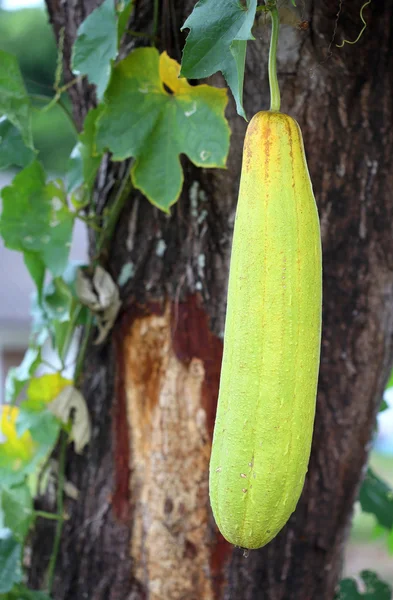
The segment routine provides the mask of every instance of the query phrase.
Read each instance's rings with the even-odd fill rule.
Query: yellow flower
[[[18,407],[7,405],[1,406],[0,429],[0,452],[1,462],[9,463],[13,471],[17,470],[25,463],[31,459],[35,451],[36,445],[33,440],[29,431],[25,431],[19,438],[16,429],[16,422],[19,412]]]

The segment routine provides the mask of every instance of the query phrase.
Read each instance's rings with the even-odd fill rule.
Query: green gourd
[[[281,530],[295,509],[304,484],[311,448],[320,353],[322,286],[321,243],[318,215],[306,162],[300,128],[294,119],[282,113],[267,111],[257,113],[249,123],[244,144],[242,170],[231,257],[221,379],[210,467],[210,496],[214,517],[223,536],[233,544],[249,549],[263,547]]]

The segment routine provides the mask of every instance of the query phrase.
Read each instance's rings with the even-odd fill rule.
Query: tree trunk
[[[301,126],[321,220],[324,266],[324,299],[322,355],[314,439],[306,485],[295,513],[283,531],[266,547],[247,556],[224,541],[213,523],[208,498],[208,465],[219,380],[230,248],[240,171],[242,143],[246,124],[236,115],[232,100],[227,111],[232,133],[228,171],[196,169],[184,159],[185,181],[181,197],[168,219],[135,191],[121,215],[106,266],[116,280],[125,263],[132,263],[132,277],[121,287],[122,312],[106,345],[91,348],[85,363],[83,391],[88,401],[93,424],[93,439],[82,457],[68,454],[67,476],[80,490],[78,501],[67,500],[68,520],[64,531],[54,593],[55,600],[191,600],[195,599],[288,600],[332,600],[341,571],[343,548],[349,530],[352,508],[364,471],[377,412],[393,357],[393,172],[390,164],[393,153],[393,6],[388,0],[375,1],[364,11],[369,25],[358,43],[337,49],[335,44],[344,38],[355,39],[361,26],[359,15],[361,3],[342,4],[337,0],[323,0],[303,8],[302,20],[309,19],[308,32],[283,27],[280,38],[279,71],[284,110],[296,118]],[[266,62],[269,29],[261,19],[254,29],[256,41],[249,43],[245,84],[245,107],[249,116],[269,105]],[[56,34],[65,27],[65,65],[68,78],[70,50],[80,21],[100,2],[93,0],[46,0]],[[193,1],[160,0],[160,46],[179,61],[184,38],[173,36],[192,9]],[[117,185],[125,169],[107,160],[102,166],[95,193],[101,211],[110,188]],[[53,531],[38,529],[31,575],[32,584],[39,585]],[[95,101],[93,89],[84,83],[70,89],[78,124]],[[133,19],[132,29],[149,30],[153,2],[139,1]],[[213,82],[224,85],[218,75]]]

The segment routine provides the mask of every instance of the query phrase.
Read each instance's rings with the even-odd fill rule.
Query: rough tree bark
[[[393,356],[393,172],[390,165],[393,152],[393,5],[387,0],[372,3],[367,10],[368,28],[358,44],[337,50],[331,36],[356,38],[360,25],[359,12],[362,2],[341,4],[338,0],[309,1],[302,18],[310,20],[308,32],[282,28],[279,70],[284,107],[301,125],[321,220],[324,256],[324,297],[322,359],[313,449],[305,488],[297,509],[286,528],[267,547],[244,558],[241,551],[230,546],[217,533],[209,509],[207,483],[208,464],[220,368],[228,264],[245,124],[235,113],[232,99],[226,112],[233,130],[227,171],[196,170],[184,159],[185,181],[182,196],[168,219],[134,191],[123,212],[105,265],[116,279],[124,263],[132,262],[134,276],[121,288],[122,312],[106,346],[91,349],[85,363],[83,388],[93,419],[93,438],[84,456],[68,455],[67,477],[81,490],[78,501],[67,500],[68,518],[56,574],[55,600],[187,600],[197,599],[288,600],[332,600],[341,569],[343,546],[347,537],[351,514],[366,462],[376,414]],[[269,29],[261,21],[255,28],[256,41],[249,44],[245,88],[245,105],[249,116],[267,105],[266,44]],[[65,27],[65,70],[68,78],[71,46],[79,23],[98,4],[98,0],[46,0],[56,36]],[[177,59],[184,39],[174,34],[192,9],[193,1],[160,0],[160,46]],[[107,160],[101,169],[96,188],[97,203],[102,211],[111,188],[118,184],[126,169]],[[32,584],[39,585],[52,539],[51,529],[38,529],[31,573]],[[70,91],[78,124],[94,102],[94,91],[83,82]],[[150,28],[152,1],[138,1],[132,27]],[[124,54],[133,45],[125,43]],[[217,75],[215,83],[224,85]]]

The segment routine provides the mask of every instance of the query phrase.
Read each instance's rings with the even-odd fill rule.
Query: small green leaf
[[[379,410],[379,412],[382,412],[388,409],[389,407],[385,399],[382,399],[381,404]]]
[[[33,333],[38,333],[42,335],[46,333],[51,336],[53,346],[56,350],[61,360],[64,361],[68,352],[73,336],[74,331],[76,326],[85,324],[87,315],[87,309],[82,306],[76,294],[75,285],[75,278],[77,269],[79,265],[68,264],[65,270],[62,278],[55,278],[47,284],[43,291],[40,299],[36,296],[33,300],[32,310],[33,320]]]
[[[11,591],[4,595],[1,595],[0,598],[2,600],[52,600],[46,593],[40,591],[36,591],[30,590],[23,585],[16,585]]]
[[[60,182],[45,182],[45,173],[39,162],[35,161],[16,175],[11,186],[5,187],[1,192],[3,200],[3,210],[0,222],[0,232],[7,247],[11,249],[27,253],[26,263],[36,283],[40,283],[42,279],[42,269],[39,265],[39,260],[56,276],[60,275],[66,266],[70,247],[74,220],[74,216],[69,210],[66,204],[65,192]]]
[[[22,579],[21,559],[22,547],[13,536],[12,531],[7,528],[2,528],[0,531],[0,593],[5,593],[11,591],[15,583],[19,583]]]
[[[45,305],[47,317],[51,320],[57,320],[61,322],[69,321],[70,317],[70,310],[73,298],[72,293],[68,285],[64,282],[62,278],[55,278],[45,289]]]
[[[393,527],[393,492],[389,486],[377,476],[371,468],[369,468],[359,493],[359,500],[363,511],[375,515],[379,524],[390,531]]]
[[[10,369],[7,375],[5,390],[6,390],[6,403],[13,403],[16,399],[30,378],[34,373],[41,361],[41,352],[39,348],[30,347],[26,352],[22,362],[19,366]]]
[[[73,72],[77,75],[87,75],[90,83],[94,83],[97,87],[97,98],[101,99],[109,82],[111,71],[111,60],[115,59],[117,55],[117,19],[115,9],[115,2],[112,0],[106,0],[97,8],[83,21],[78,30],[78,35],[73,47],[71,66]]]
[[[34,151],[26,146],[19,130],[5,117],[0,117],[0,170],[15,166],[20,167],[25,167],[34,159],[35,155]]]
[[[113,160],[123,160],[129,157],[135,158],[131,173],[134,186],[142,191],[151,202],[166,212],[177,200],[181,191],[183,178],[179,154],[184,153],[196,166],[224,168],[229,147],[230,130],[224,116],[227,99],[226,90],[205,85],[191,86],[185,79],[179,78],[179,65],[165,53],[160,56],[155,48],[138,48],[116,66],[106,94],[103,112],[97,122],[97,147],[102,150],[108,148],[113,154]]]
[[[364,593],[359,592],[357,584],[354,579],[349,578],[343,579],[340,583],[339,591],[336,595],[336,600],[391,600],[391,593],[392,591],[389,585],[379,579],[376,573],[369,570],[363,570],[360,574],[366,589]]]
[[[17,486],[7,487],[0,487],[0,512],[2,515],[3,526],[11,528],[15,539],[22,544],[27,533],[34,518],[33,511],[33,502],[29,488],[25,481]]]
[[[61,359],[64,360],[69,349],[79,312],[82,308],[80,304],[77,300],[70,287],[62,278],[56,278],[46,287],[43,304],[49,326],[52,330],[55,338],[54,344]]]
[[[49,410],[45,409],[37,410],[34,406],[34,402],[27,400],[21,403],[20,409],[16,424],[17,434],[20,436],[27,431],[29,431],[33,439],[39,446],[39,452],[36,453],[42,458],[55,444],[61,428],[60,422]]]
[[[357,585],[354,579],[347,578],[340,581],[339,592],[335,595],[335,600],[358,600],[360,597],[357,590]]]
[[[184,24],[181,30],[190,29],[183,52],[181,75],[186,77],[199,79],[208,77],[218,71],[222,72],[235,98],[238,114],[246,118],[242,103],[246,48],[247,40],[254,39],[251,32],[255,17],[257,0],[246,0],[246,7],[238,0],[200,0],[195,6],[193,11]]]
[[[27,147],[33,149],[33,144],[31,126],[31,107],[30,103],[16,57],[4,51],[0,50],[0,116],[5,115],[8,119],[20,132],[24,142]]]

